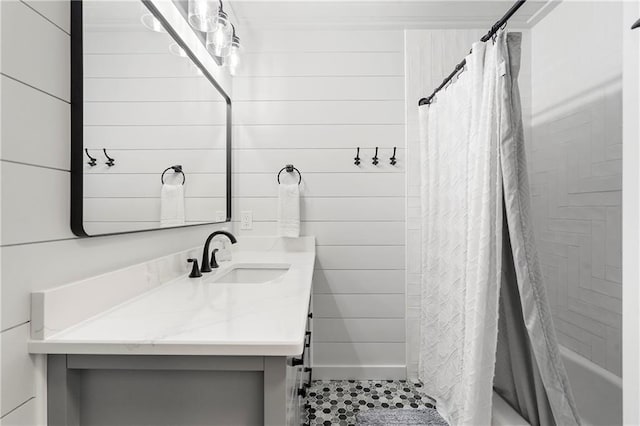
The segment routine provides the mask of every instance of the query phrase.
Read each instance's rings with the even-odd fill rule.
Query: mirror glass
[[[229,144],[230,100],[198,63],[181,40],[174,37],[164,18],[154,16],[143,2],[84,0],[82,4],[82,28],[81,59],[72,41],[72,62],[82,60],[82,111],[81,135],[73,130],[72,180],[79,178],[78,148],[82,150],[82,200],[73,199],[72,226],[74,233],[87,236],[228,221],[230,214]],[[77,111],[72,109],[72,128],[78,125]]]

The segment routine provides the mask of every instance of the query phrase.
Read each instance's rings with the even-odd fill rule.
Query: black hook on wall
[[[97,165],[97,159],[93,157],[89,154],[89,152],[87,148],[85,148],[85,152],[88,157],[91,160],[86,163],[92,167]]]
[[[379,161],[378,154],[378,147],[376,147],[375,150],[375,154],[372,160],[373,160],[372,163],[374,165],[378,165]]]
[[[115,159],[111,158],[107,153],[106,148],[103,148],[103,150],[104,154],[108,161],[104,164],[106,164],[110,167],[114,166],[115,162]]]
[[[390,157],[390,164],[392,165],[396,165],[397,161],[396,156],[396,147],[394,147],[393,150],[393,155],[394,156]]]
[[[360,147],[357,147],[357,153],[355,158],[354,159],[354,164],[356,165],[360,165],[361,161],[359,155]]]

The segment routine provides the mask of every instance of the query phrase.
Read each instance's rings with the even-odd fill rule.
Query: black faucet
[[[211,260],[210,265],[212,269],[214,269],[219,268],[219,264],[217,263],[216,254],[219,250],[220,249],[216,248],[212,250],[211,255]]]
[[[193,258],[189,258],[188,261],[189,263],[193,263],[192,270],[189,276],[189,278],[197,278],[202,276],[198,266],[198,262],[197,259]]]
[[[234,235],[226,231],[220,230],[214,232],[210,234],[206,240],[204,247],[201,268],[201,272],[212,272],[209,255],[209,249],[210,243],[213,238],[218,235],[223,235],[227,237],[233,245],[237,242],[237,241]]]

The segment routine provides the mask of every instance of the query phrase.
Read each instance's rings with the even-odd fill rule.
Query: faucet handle
[[[211,260],[210,264],[211,268],[216,269],[214,268],[219,268],[219,264],[217,263],[216,254],[217,252],[218,254],[219,250],[220,249],[216,248],[212,250],[211,256]]]
[[[193,263],[193,265],[189,278],[194,278],[201,277],[202,275],[199,268],[197,259],[193,258],[189,258],[188,261],[189,263]]]

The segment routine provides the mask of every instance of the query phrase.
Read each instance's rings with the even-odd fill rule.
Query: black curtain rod
[[[511,7],[501,19],[494,24],[486,35],[481,38],[482,43],[491,39],[506,23],[527,0],[519,0]],[[466,59],[463,59],[454,69],[454,71],[446,77],[443,81],[434,91],[429,97],[420,99],[418,103],[419,106],[430,104],[437,93],[443,88],[463,69],[466,64]]]

